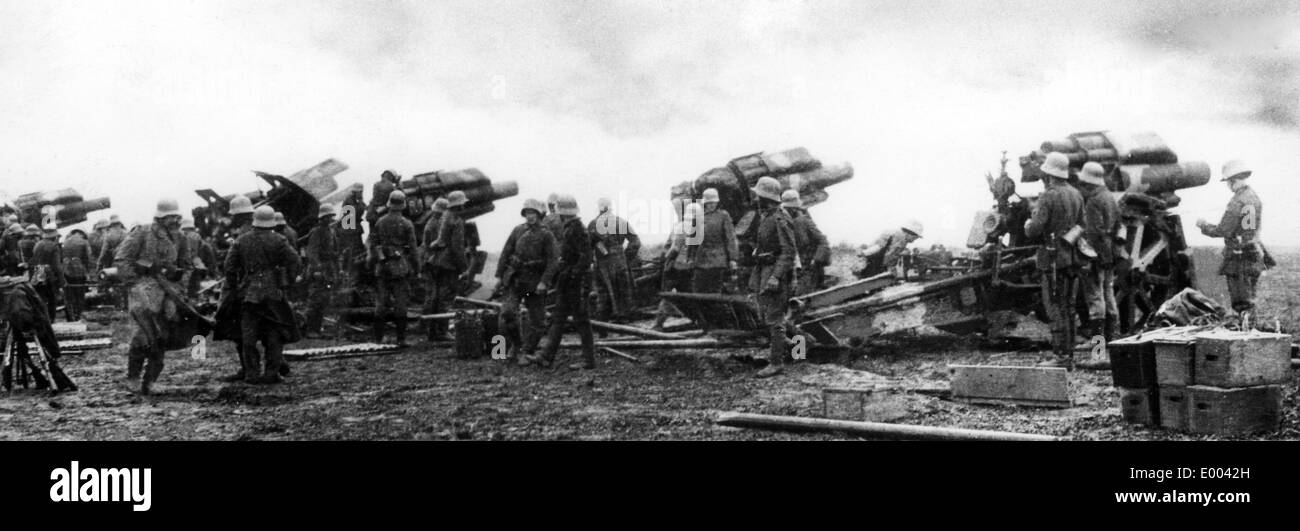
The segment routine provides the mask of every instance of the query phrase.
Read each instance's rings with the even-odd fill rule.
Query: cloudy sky
[[[73,186],[88,196],[108,195],[126,220],[145,219],[160,196],[178,197],[186,208],[200,204],[195,188],[241,193],[260,186],[251,169],[287,174],[333,156],[351,166],[339,183],[371,182],[387,167],[407,175],[440,169],[479,168],[496,180],[517,180],[522,193],[479,222],[488,246],[500,246],[523,198],[571,190],[589,215],[600,195],[666,201],[669,187],[742,154],[803,146],[828,163],[850,161],[858,172],[853,180],[830,189],[831,200],[812,211],[832,241],[864,242],[910,216],[925,222],[931,242],[962,243],[975,210],[990,204],[983,179],[1005,149],[1014,160],[1046,139],[1086,130],[1155,130],[1187,160],[1206,160],[1216,171],[1211,185],[1182,193],[1188,229],[1198,216],[1216,220],[1230,194],[1216,179],[1225,159],[1244,157],[1257,169],[1252,181],[1266,203],[1264,241],[1277,246],[1300,242],[1300,5],[1281,2],[1083,2],[649,1],[237,1],[79,2],[0,0],[0,190],[11,194]]]

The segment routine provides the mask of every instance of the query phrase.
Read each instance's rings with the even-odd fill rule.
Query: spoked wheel
[[[1165,301],[1190,285],[1190,259],[1185,254],[1164,248],[1144,271],[1135,267],[1124,272],[1117,272],[1115,290],[1120,320],[1120,332],[1127,335],[1134,332],[1146,323]]]

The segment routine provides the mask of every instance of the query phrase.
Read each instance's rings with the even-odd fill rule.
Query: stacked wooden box
[[[1222,330],[1207,331],[1175,326],[1111,343],[1113,378],[1120,397],[1120,407],[1126,421],[1194,433],[1227,435],[1276,430],[1280,418],[1282,384],[1290,380],[1290,336],[1257,331],[1237,332]]]

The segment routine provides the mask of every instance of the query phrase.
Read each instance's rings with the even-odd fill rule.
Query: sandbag
[[[1149,321],[1148,327],[1155,326],[1182,326],[1216,324],[1223,321],[1228,312],[1221,304],[1190,287],[1185,289],[1164,302]]]

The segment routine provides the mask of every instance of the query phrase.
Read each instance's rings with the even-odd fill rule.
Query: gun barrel
[[[1120,171],[1127,189],[1140,191],[1149,194],[1158,194],[1202,186],[1208,183],[1211,177],[1211,170],[1208,164],[1204,162],[1183,162],[1171,164],[1134,165],[1121,166]]]

